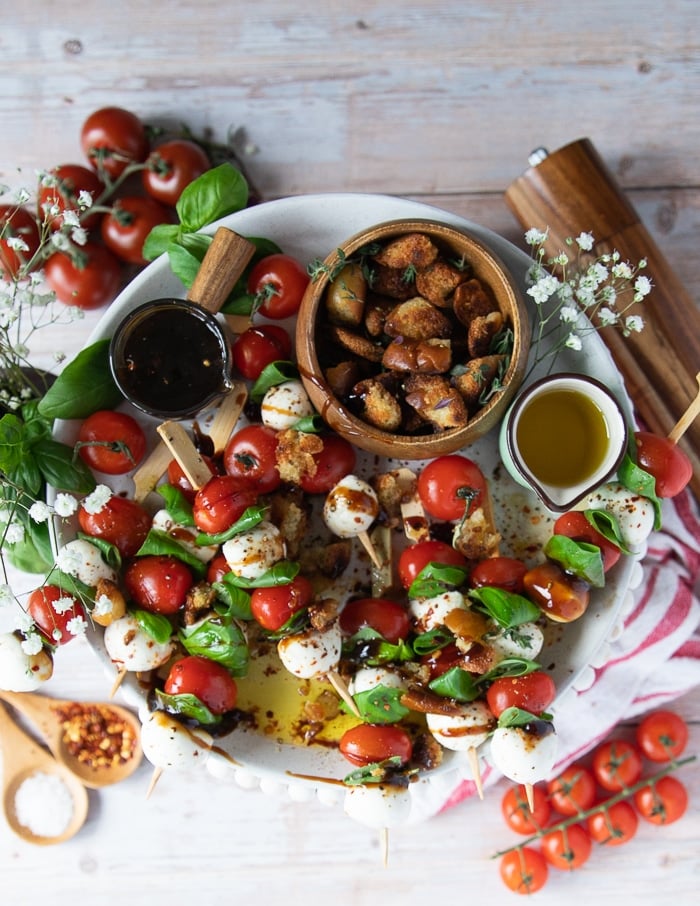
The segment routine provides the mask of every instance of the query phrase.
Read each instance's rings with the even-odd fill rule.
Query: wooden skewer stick
[[[535,808],[534,803],[534,791],[532,783],[525,783],[524,786],[527,801],[530,812],[534,813]]]
[[[164,443],[160,441],[151,452],[134,474],[133,478],[135,487],[134,499],[139,503],[143,502],[150,492],[154,490],[159,480],[166,470],[172,458],[172,454]]]
[[[335,671],[329,671],[326,675],[327,679],[341,699],[343,700],[354,715],[359,718],[361,715],[357,706],[343,678]]]
[[[159,767],[155,767],[153,772],[151,776],[150,782],[146,792],[146,799],[149,799],[159,779],[163,772],[163,768]]]
[[[121,668],[118,672],[109,694],[109,698],[112,699],[116,693],[128,672],[126,668]]]
[[[469,747],[466,752],[467,758],[472,776],[474,782],[480,799],[484,800],[484,794],[479,759],[477,751],[475,747]]]
[[[369,555],[375,567],[378,569],[382,569],[382,562],[373,546],[372,542],[367,531],[363,531],[357,536]]]
[[[215,454],[221,453],[224,449],[240,416],[247,399],[247,389],[244,383],[240,381],[236,381],[231,389],[222,399],[217,409],[208,432],[209,437],[213,445]]]
[[[370,536],[373,547],[381,561],[381,565],[377,567],[373,565],[371,573],[371,590],[373,598],[380,598],[392,587],[393,581],[392,562],[391,529],[385,525],[376,525],[372,530]]]
[[[700,371],[696,375],[696,380],[699,386],[698,392],[693,400],[669,434],[668,438],[672,443],[676,444],[691,425],[700,412]]]
[[[388,866],[389,850],[389,839],[388,828],[385,827],[380,830],[380,847],[382,858],[382,864],[385,869]]]
[[[159,425],[157,430],[172,457],[176,459],[193,488],[197,490],[204,486],[212,477],[212,472],[196,448],[184,427],[179,422],[167,421]]]

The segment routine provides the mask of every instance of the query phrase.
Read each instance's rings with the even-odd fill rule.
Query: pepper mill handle
[[[636,311],[644,320],[644,330],[625,338],[613,327],[602,329],[600,335],[610,350],[640,417],[650,431],[667,436],[691,403],[697,392],[696,376],[700,367],[700,310],[679,280],[589,139],[583,138],[549,154],[540,148],[530,156],[532,166],[506,189],[505,201],[525,230],[531,227],[549,231],[544,251],[551,257],[567,249],[565,239],[590,231],[596,242],[591,254],[598,255],[617,249],[623,258],[634,263],[645,257],[648,263],[645,272],[653,283],[653,290]],[[693,467],[692,490],[700,499],[700,420],[695,420],[679,444],[690,459]]]

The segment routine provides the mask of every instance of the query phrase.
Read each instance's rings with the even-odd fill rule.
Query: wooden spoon
[[[19,711],[39,729],[55,759],[80,780],[84,786],[96,789],[122,781],[132,774],[140,764],[142,757],[140,742],[140,722],[129,710],[113,704],[85,703],[56,699],[33,693],[19,693],[0,691],[0,697]],[[133,753],[128,760],[104,765],[96,765],[80,760],[79,756],[71,752],[64,739],[63,721],[60,711],[74,706],[89,708],[97,707],[102,711],[112,712],[117,720],[128,728],[135,742]]]
[[[75,775],[43,749],[28,735],[16,725],[2,705],[0,705],[0,742],[3,746],[3,809],[9,826],[18,836],[31,843],[43,845],[59,843],[72,838],[84,824],[88,813],[88,796],[86,788]],[[57,777],[62,781],[72,800],[72,814],[65,828],[56,836],[44,836],[37,834],[21,822],[17,810],[16,798],[21,786],[30,778],[39,775]]]

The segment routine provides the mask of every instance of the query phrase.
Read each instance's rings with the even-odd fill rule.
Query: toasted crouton
[[[460,284],[454,291],[452,302],[454,313],[458,320],[467,327],[475,317],[486,315],[498,308],[480,281],[475,277]]]
[[[364,377],[363,370],[359,361],[354,360],[340,362],[338,365],[328,367],[324,373],[329,386],[334,395],[341,398],[346,397],[351,391],[353,386]]]
[[[409,340],[400,337],[395,339],[386,347],[382,362],[384,368],[392,370],[439,374],[446,373],[450,369],[452,360],[450,339]]]
[[[325,295],[325,303],[329,318],[332,323],[357,326],[361,323],[364,315],[365,299],[367,291],[367,282],[360,266],[354,263],[349,263],[342,269],[338,275],[329,285]]]
[[[503,327],[504,317],[500,311],[494,311],[486,315],[475,317],[470,324],[468,330],[468,350],[471,357],[479,357],[487,354],[493,339]]]
[[[291,429],[287,429],[279,432],[277,436],[276,459],[277,468],[283,481],[298,484],[304,475],[314,476],[317,466],[313,455],[320,453],[323,448],[323,441],[320,436]]]
[[[395,300],[377,296],[369,295],[365,305],[364,320],[364,326],[368,335],[376,338],[381,337],[384,332],[384,325],[388,315],[395,305]]]
[[[310,506],[308,500],[298,486],[277,491],[266,498],[269,508],[269,520],[278,527],[284,539],[287,554],[290,559],[296,559],[302,542],[307,532],[309,522]]]
[[[415,295],[415,283],[413,277],[413,272],[386,267],[378,264],[373,264],[371,270],[371,290],[377,294],[399,300],[405,300]]]
[[[498,554],[501,537],[491,526],[482,507],[478,507],[455,527],[452,542],[453,546],[469,560],[483,560]]]
[[[407,233],[387,243],[381,251],[373,257],[376,262],[389,268],[403,270],[408,268],[423,269],[431,265],[438,256],[438,249],[427,235],[419,233]]]
[[[466,371],[453,378],[453,383],[460,393],[470,411],[479,407],[481,396],[491,385],[505,356],[501,355],[492,355],[474,359],[466,363]]]
[[[449,307],[452,294],[465,279],[464,273],[444,260],[439,259],[427,268],[418,272],[416,276],[416,289],[419,294],[430,301],[433,305],[443,308]]]
[[[345,328],[336,325],[329,328],[329,333],[332,340],[342,347],[355,355],[373,362],[379,363],[382,359],[383,353],[383,347],[373,342],[369,339]]]
[[[437,430],[446,430],[465,426],[468,421],[468,414],[463,400],[457,389],[451,386],[448,380],[440,375],[427,375],[413,374],[404,381],[406,403],[414,409]]]
[[[354,387],[353,393],[361,401],[362,409],[362,418],[369,423],[386,431],[395,431],[400,427],[402,420],[402,410],[396,396],[381,377],[367,379],[360,382]]]
[[[418,296],[399,304],[390,313],[386,320],[384,327],[385,333],[391,337],[402,336],[409,339],[424,340],[432,338],[444,338],[449,337],[452,331],[451,321],[439,310],[424,298]]]

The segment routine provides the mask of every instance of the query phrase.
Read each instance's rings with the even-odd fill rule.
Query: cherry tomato
[[[235,708],[237,699],[237,686],[232,676],[222,665],[205,657],[192,655],[182,658],[173,665],[164,684],[164,690],[168,695],[189,694],[200,700],[213,714],[222,714]]]
[[[249,328],[239,335],[232,346],[232,357],[235,368],[245,378],[253,381],[257,379],[265,367],[275,361],[288,360],[291,355],[291,340],[287,332],[278,325],[261,325]]]
[[[489,708],[495,717],[499,717],[507,708],[514,707],[527,711],[535,715],[539,715],[544,712],[554,699],[556,694],[556,687],[553,680],[548,674],[541,671],[536,671],[525,675],[516,677],[501,677],[493,681],[487,690],[486,697]]]
[[[472,588],[489,587],[494,587],[520,594],[524,591],[523,578],[527,570],[527,565],[518,559],[502,556],[497,556],[479,562],[472,569],[469,578],[469,583]]]
[[[629,742],[619,739],[606,741],[597,747],[593,753],[592,770],[595,777],[600,786],[609,791],[616,792],[637,782],[641,775],[642,769],[642,763],[638,750]]]
[[[425,655],[421,658],[421,665],[427,667],[430,672],[430,680],[434,679],[442,675],[454,667],[464,667],[464,655],[454,642],[449,644],[429,654]]]
[[[255,588],[251,595],[251,609],[253,617],[264,629],[275,632],[284,626],[295,613],[309,606],[314,596],[313,588],[308,579],[298,574],[290,583],[271,587]]]
[[[163,555],[150,555],[137,558],[127,565],[123,577],[125,587],[130,597],[138,607],[153,613],[174,614],[184,605],[187,593],[194,583],[194,577],[188,566],[175,557]]]
[[[81,165],[73,164],[64,164],[52,169],[49,173],[51,186],[45,180],[41,182],[37,194],[38,213],[41,220],[45,218],[51,229],[59,229],[63,222],[63,211],[70,210],[79,213],[79,196],[81,192],[88,192],[95,203],[104,192],[104,185],[95,172]],[[91,230],[101,219],[102,213],[91,213],[81,218],[82,226]],[[49,210],[55,210],[56,214],[48,214]]]
[[[419,475],[417,485],[418,494],[425,510],[434,518],[449,521],[460,519],[467,513],[483,505],[483,499],[486,492],[486,480],[478,466],[472,461],[458,454],[439,456],[427,464]]]
[[[572,816],[588,809],[594,804],[596,796],[596,783],[592,774],[587,768],[574,764],[564,769],[559,775],[547,783],[547,791],[553,808],[562,815]]]
[[[0,276],[5,275],[15,279],[20,272],[31,260],[38,250],[40,243],[39,229],[35,218],[25,208],[4,205],[0,205]],[[26,245],[26,249],[12,247],[19,240]]]
[[[263,301],[259,308],[260,313],[273,320],[280,320],[296,314],[299,308],[305,291],[310,281],[308,274],[299,262],[291,256],[281,253],[274,253],[263,258],[254,265],[248,277],[248,292]]]
[[[166,205],[175,206],[185,188],[194,180],[210,169],[211,163],[204,149],[195,142],[183,139],[176,139],[160,145],[149,154],[146,163],[146,168],[142,174],[142,180],[145,191],[154,199]]]
[[[133,557],[141,546],[147,535],[151,525],[151,517],[145,509],[133,500],[113,495],[97,513],[89,513],[82,504],[78,511],[78,519],[80,527],[86,534],[100,538],[113,544],[125,559]]]
[[[70,621],[77,617],[87,621],[84,605],[73,596],[54,586],[46,585],[33,591],[29,597],[27,605],[27,611],[34,621],[41,634],[52,644],[59,645],[67,644],[80,633],[71,631],[69,627]]]
[[[92,468],[106,474],[123,474],[137,467],[145,455],[147,446],[144,431],[136,420],[126,413],[108,410],[99,410],[86,418],[80,427],[78,436],[80,457]]]
[[[395,644],[407,638],[411,627],[410,619],[404,607],[398,602],[390,599],[372,598],[357,598],[346,603],[339,617],[339,626],[344,634],[351,636],[364,627],[370,627],[380,634],[386,641]]]
[[[432,539],[425,541],[418,542],[404,549],[399,557],[398,568],[398,575],[404,588],[409,588],[412,583],[421,571],[431,562],[439,564],[467,568],[467,560],[450,545],[441,541]]]
[[[551,812],[551,806],[544,788],[539,785],[532,785],[533,810],[529,805],[526,791],[524,785],[516,785],[508,788],[501,800],[501,810],[506,823],[514,832],[528,836],[536,833],[547,825]]]
[[[340,751],[348,761],[358,766],[364,766],[398,756],[403,764],[409,762],[412,755],[412,743],[408,734],[401,727],[394,725],[361,724],[346,730],[341,739],[339,745]]]
[[[531,847],[526,846],[506,853],[502,856],[499,869],[501,877],[507,887],[518,894],[529,895],[541,889],[546,883],[548,879],[548,871],[547,862],[539,851]]]
[[[59,300],[65,304],[88,310],[98,308],[113,300],[120,287],[121,279],[121,270],[119,260],[105,247],[93,242],[88,242],[77,249],[77,258],[75,264],[69,253],[57,252],[50,256],[46,262],[44,270],[46,281]]]
[[[625,844],[635,836],[638,826],[638,817],[632,806],[626,801],[619,801],[592,815],[587,820],[587,829],[592,839],[599,844],[614,846]]]
[[[111,177],[118,177],[130,163],[144,161],[149,151],[149,144],[145,128],[137,116],[129,111],[118,107],[105,107],[93,112],[84,122],[81,129],[80,139],[83,152],[98,172],[103,171]]]
[[[565,536],[579,542],[585,542],[596,546],[600,549],[603,562],[603,568],[606,573],[619,559],[621,555],[620,548],[597,531],[581,511],[572,511],[559,516],[553,526],[553,534]]]
[[[688,803],[688,795],[687,790],[683,783],[676,778],[668,775],[658,779],[653,783],[638,790],[634,795],[634,802],[642,818],[653,824],[660,825],[665,825],[673,823],[683,816],[687,809]]]
[[[177,488],[190,503],[194,502],[196,492],[177,460],[173,459],[168,465],[167,474],[168,483]],[[201,454],[203,460],[209,468],[213,476],[219,474],[219,470],[216,461],[211,457]]]
[[[678,715],[670,711],[662,710],[646,715],[638,726],[636,732],[636,741],[643,754],[652,762],[665,762],[677,757],[684,751],[688,740],[688,727],[684,720]]]
[[[664,498],[676,496],[685,488],[692,476],[692,465],[686,455],[678,446],[666,438],[647,432],[636,432],[635,437],[637,448],[637,461],[640,467],[655,478],[655,489],[658,496]]]
[[[276,461],[277,432],[264,425],[253,424],[245,427],[233,434],[225,447],[223,461],[226,473],[240,477],[255,486],[259,493],[269,493],[277,489],[282,484]]]
[[[143,265],[147,263],[143,255],[143,248],[146,238],[154,227],[171,221],[170,212],[162,205],[150,197],[135,197],[129,196],[118,199],[112,209],[101,221],[101,237],[106,246],[121,260],[131,264]]]
[[[587,609],[590,599],[590,588],[586,582],[564,571],[557,563],[547,561],[528,570],[523,578],[524,590],[527,596],[551,619],[558,622],[569,622],[579,618]]]
[[[590,856],[592,849],[591,837],[581,825],[575,824],[563,829],[558,829],[544,835],[541,840],[541,848],[543,856],[551,866],[561,870],[574,870],[586,863]]]
[[[224,475],[214,477],[196,493],[193,508],[193,516],[195,524],[200,531],[212,534],[223,532],[236,522],[247,508],[254,505],[257,499],[257,492],[247,481],[236,476]]]
[[[313,456],[317,468],[313,475],[304,474],[299,482],[303,491],[309,494],[321,494],[328,493],[340,480],[354,471],[356,463],[356,454],[352,445],[346,440],[337,435],[331,434],[322,436],[323,447],[321,451]]]

